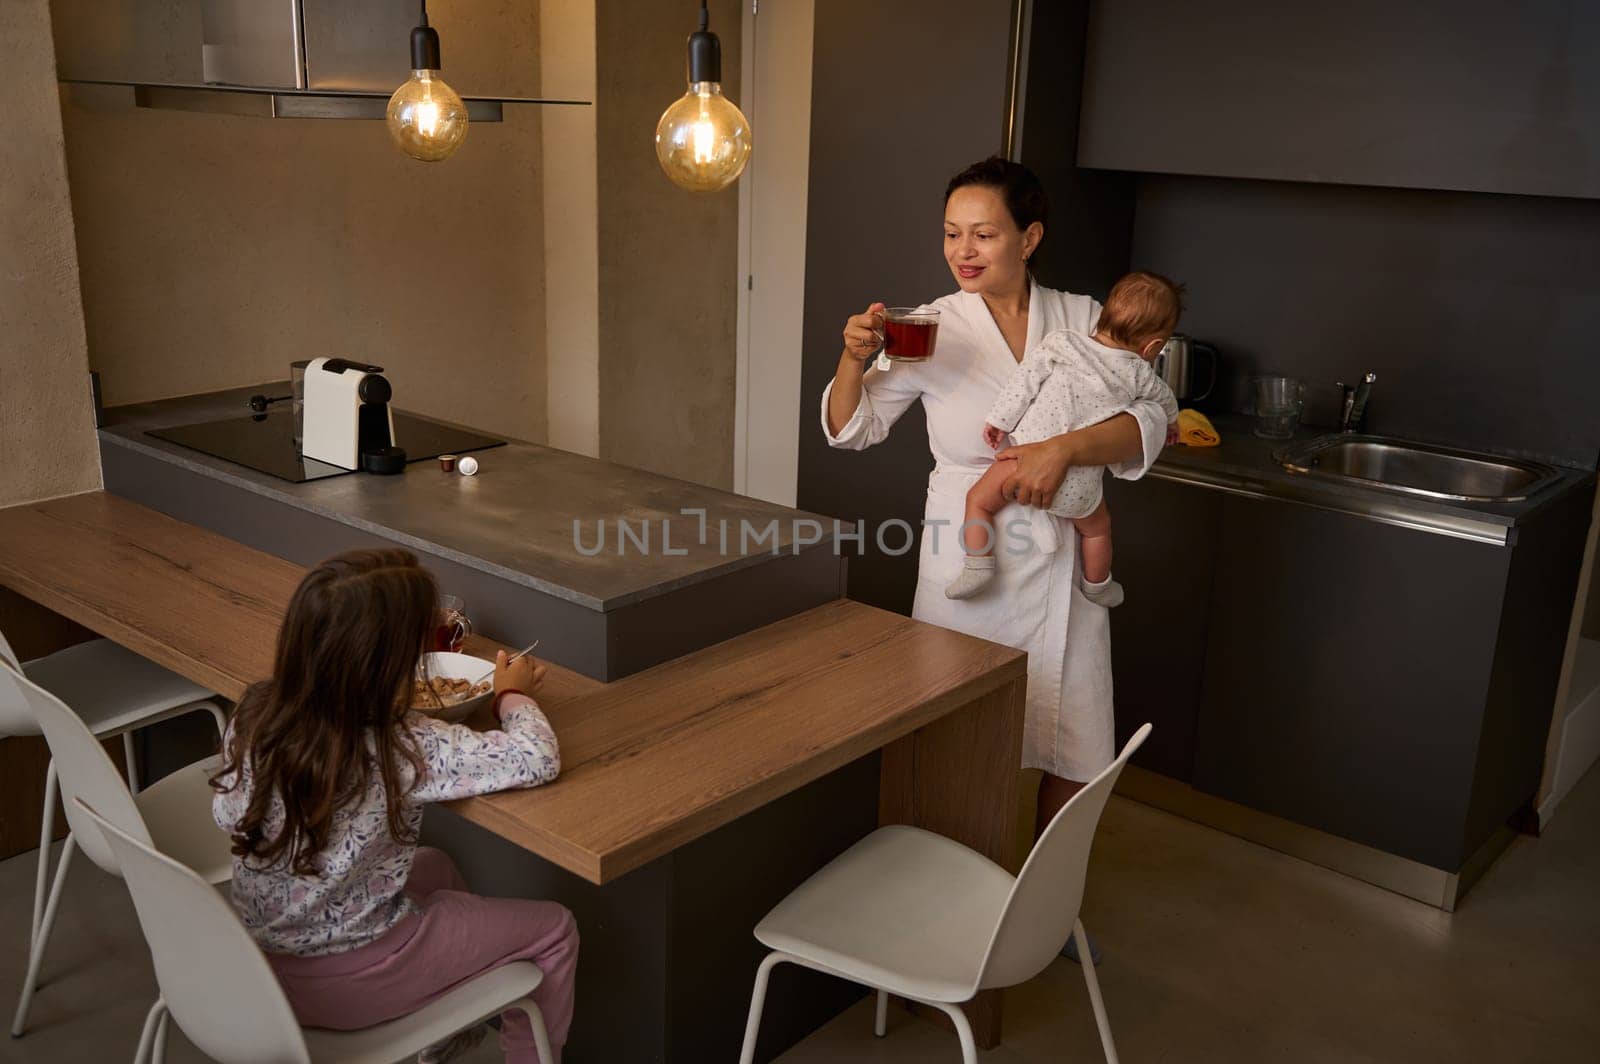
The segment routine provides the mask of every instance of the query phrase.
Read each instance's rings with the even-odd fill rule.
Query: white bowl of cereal
[[[411,709],[452,723],[463,720],[492,698],[494,663],[466,654],[450,652],[428,652],[423,655],[413,686]]]

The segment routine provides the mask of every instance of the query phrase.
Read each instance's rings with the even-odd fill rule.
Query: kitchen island
[[[518,440],[477,453],[482,469],[472,477],[442,471],[436,461],[412,462],[400,477],[351,474],[297,484],[152,436],[149,430],[224,419],[250,424],[249,395],[288,390],[285,382],[108,409],[100,433],[105,490],[304,566],[352,546],[401,546],[419,553],[447,591],[463,598],[478,628],[518,647],[540,638],[540,655],[599,680],[612,680],[843,595],[844,562],[832,547],[832,519]],[[288,420],[287,409],[264,416]]]
[[[706,1060],[736,1056],[758,949],[752,925],[802,879],[882,822],[918,823],[957,838],[1015,869],[1025,851],[1018,797],[1024,654],[838,598],[843,562],[830,543],[810,544],[805,514],[523,443],[485,451],[475,481],[418,464],[399,477],[352,476],[298,485],[269,479],[143,435],[140,425],[220,408],[212,397],[139,407],[137,425],[113,410],[102,435],[107,491],[0,511],[0,583],[233,699],[269,668],[272,637],[305,563],[346,547],[389,543],[415,549],[446,590],[463,594],[481,634],[468,647],[479,654],[537,638],[553,673],[541,698],[563,743],[563,776],[548,787],[457,802],[426,817],[423,840],[451,852],[476,890],[491,894],[554,898],[574,909],[584,940],[569,1061]],[[681,508],[704,508],[711,529],[724,520],[777,523],[779,543],[724,556],[714,538],[662,557],[619,555],[591,565],[543,506],[546,499],[562,519],[672,519]],[[860,996],[857,987],[798,971],[775,990],[761,1052],[769,1058]],[[999,996],[983,995],[971,1011],[987,1043],[999,1039]],[[156,730],[146,766],[198,752]]]

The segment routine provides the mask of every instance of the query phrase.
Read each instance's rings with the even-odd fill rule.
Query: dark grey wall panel
[[[1010,3],[957,0],[863,4],[840,0],[816,0],[798,488],[799,506],[814,512],[867,522],[870,529],[891,518],[920,521],[931,462],[920,404],[907,411],[889,440],[864,454],[829,450],[817,420],[821,392],[837,367],[844,319],[876,300],[895,305],[930,301],[956,288],[942,254],[942,194],[951,174],[1001,148],[1009,40]],[[915,584],[916,551],[897,558],[878,553],[869,533],[868,555],[849,564],[851,598],[908,613]]]
[[[1046,239],[1031,262],[1039,282],[1061,290],[1091,293],[1100,299],[1129,267],[1137,179],[1134,175],[1082,169],[1077,164],[1080,105],[1089,0],[1033,0],[1028,35],[1028,56],[1018,158],[1041,178],[1049,195],[1051,210]]]
[[[1369,429],[1421,439],[1530,454],[1575,467],[1594,468],[1600,447],[1600,359],[1593,354],[1600,328],[1600,202],[1173,177],[1142,178],[1134,234],[1134,262],[1170,274],[1189,285],[1185,330],[1219,345],[1228,371],[1223,403],[1242,410],[1249,374],[1276,370],[1314,382],[1351,381],[1367,369],[1380,375],[1368,416]]]
[[[1600,197],[1600,4],[1575,0],[1406,0],[1347,0],[1341,3],[1283,3],[1279,0],[1099,0],[1091,19],[1079,160],[1083,165],[1123,170],[1576,197]]]
[[[955,289],[939,247],[939,208],[945,182],[959,168],[1001,149],[1011,5],[1000,0],[862,5],[818,0],[816,18],[804,362],[802,374],[799,504],[809,510],[867,522],[869,530],[892,518],[920,520],[927,472],[932,466],[920,405],[906,412],[890,440],[864,454],[829,451],[817,426],[819,395],[836,368],[843,320],[875,299],[890,303],[928,301]],[[1034,0],[1019,129],[1020,160],[1040,175],[1051,198],[1051,217],[1044,246],[1034,262],[1035,275],[1048,286],[1102,296],[1129,264],[1136,177],[1081,170],[1075,160],[1088,0]],[[897,557],[883,554],[869,538],[866,555],[849,565],[850,597],[906,612],[915,586],[916,551]],[[871,62],[862,61],[862,42],[871,40]],[[959,76],[951,75],[950,56],[960,56]]]

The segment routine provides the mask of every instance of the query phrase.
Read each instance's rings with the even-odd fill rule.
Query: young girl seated
[[[502,729],[482,732],[409,711],[414,673],[433,628],[437,593],[433,579],[406,550],[361,550],[332,557],[308,573],[294,594],[279,634],[272,677],[249,688],[224,739],[224,765],[213,781],[215,820],[234,839],[232,897],[247,928],[262,947],[302,1025],[348,1030],[407,1015],[473,975],[516,961],[532,961],[545,975],[535,993],[557,1059],[571,1023],[578,936],[571,912],[554,902],[477,897],[444,852],[416,845],[424,804],[550,782],[561,769],[556,737],[532,697],[546,670],[527,656],[509,664],[501,651],[494,671],[494,706]],[[501,1044],[509,1063],[542,1064],[525,1013],[511,1010],[501,1015]],[[482,1026],[423,1052],[424,1062],[443,1061],[482,1038]]]
[[[1151,366],[1181,315],[1181,287],[1160,275],[1136,270],[1113,285],[1090,338],[1064,329],[1051,334],[1025,356],[991,408],[982,434],[991,448],[999,449],[1007,433],[1015,444],[1027,444],[1102,422],[1142,399],[1158,401],[1167,415],[1169,443],[1175,438],[1179,408],[1171,391]],[[1072,466],[1047,509],[1073,523],[1080,541],[1080,589],[1090,601],[1110,609],[1123,601],[1122,587],[1111,578],[1112,547],[1110,514],[1102,496],[1103,466]],[[1002,488],[1013,471],[1009,462],[996,461],[968,491],[961,537],[966,556],[962,570],[946,589],[947,598],[964,599],[980,593],[995,575],[995,514],[1007,504]]]

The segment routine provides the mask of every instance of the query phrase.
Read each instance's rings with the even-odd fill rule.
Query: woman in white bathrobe
[[[1044,769],[1038,821],[1041,828],[1082,784],[1109,765],[1114,755],[1112,687],[1108,613],[1076,591],[1076,541],[1072,525],[1043,511],[1072,465],[1104,465],[1123,478],[1140,478],[1165,444],[1166,416],[1156,403],[1142,403],[1095,426],[994,454],[982,439],[985,415],[1021,358],[1048,334],[1063,327],[1090,334],[1102,307],[1093,298],[1046,289],[1030,279],[1026,263],[1043,238],[1046,204],[1040,182],[1019,164],[991,158],[952,178],[945,206],[944,253],[960,290],[931,303],[941,314],[934,358],[924,363],[894,362],[889,369],[867,368],[882,342],[881,303],[848,320],[838,369],[822,398],[822,425],[831,447],[860,450],[882,441],[911,402],[922,401],[935,467],[929,478],[913,617],[1026,650],[1029,654],[1024,766]],[[994,585],[978,599],[948,600],[943,590],[960,569],[965,555],[958,537],[966,492],[994,459],[1016,462],[1005,493],[1017,500],[996,515],[1001,561]]]

